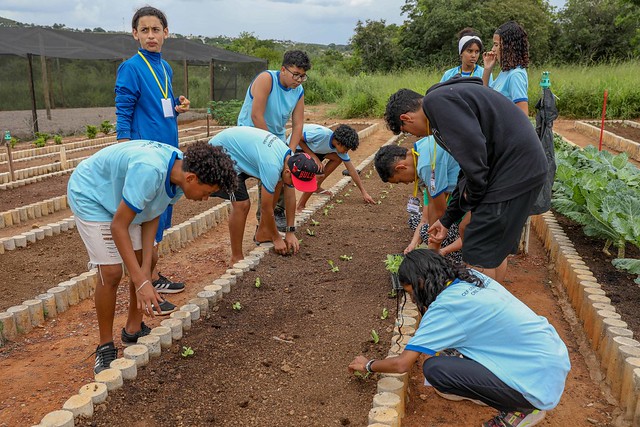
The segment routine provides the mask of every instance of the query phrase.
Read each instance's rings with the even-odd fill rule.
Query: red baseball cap
[[[318,167],[314,160],[306,153],[298,153],[290,156],[287,163],[290,170],[294,187],[298,190],[304,192],[314,192],[317,188],[317,182],[316,175],[318,172]]]

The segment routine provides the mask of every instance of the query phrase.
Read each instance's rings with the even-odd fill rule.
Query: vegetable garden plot
[[[381,357],[391,345],[389,338],[396,302],[386,297],[390,289],[389,276],[383,264],[387,254],[397,253],[411,237],[404,209],[409,187],[384,184],[366,169],[364,182],[371,195],[383,203],[367,207],[360,204],[351,185],[317,212],[302,228],[314,234],[299,235],[303,241],[300,255],[284,259],[271,254],[262,261],[256,271],[245,275],[224,298],[219,309],[209,319],[194,325],[181,342],[139,372],[139,377],[111,396],[108,403],[86,425],[129,425],[127,415],[135,411],[139,425],[264,425],[292,426],[366,425],[366,418],[375,390],[374,381],[357,379],[347,373],[346,366],[356,354],[364,353],[371,357]],[[512,262],[512,272],[518,276],[508,287],[541,314],[548,316],[566,342],[571,354],[572,368],[566,392],[560,405],[542,425],[550,426],[565,425],[577,426],[608,425],[613,407],[602,397],[578,349],[584,346],[574,336],[550,290],[546,259],[537,242],[532,259]],[[403,422],[403,426],[425,426],[478,425],[495,414],[493,410],[441,399],[430,389],[420,388],[423,380],[419,367],[411,372],[410,414]],[[372,328],[380,335],[380,346],[371,342]],[[381,320],[383,307],[392,313],[387,320]],[[184,346],[195,353],[188,357],[181,356]]]

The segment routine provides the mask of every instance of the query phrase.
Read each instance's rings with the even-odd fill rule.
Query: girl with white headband
[[[447,70],[442,77],[441,82],[447,81],[457,74],[463,77],[483,77],[484,67],[478,65],[477,62],[483,50],[483,44],[477,32],[471,28],[465,28],[458,33],[458,50],[460,58],[460,65]]]

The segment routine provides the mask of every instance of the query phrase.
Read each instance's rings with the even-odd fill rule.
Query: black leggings
[[[504,412],[523,411],[537,409],[524,398],[522,394],[507,385],[488,369],[476,361],[466,358],[447,356],[438,356],[427,359],[423,366],[423,373],[428,382],[440,392],[461,396],[481,401],[490,406]]]

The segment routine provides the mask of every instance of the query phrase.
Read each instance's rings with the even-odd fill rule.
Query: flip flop
[[[256,232],[255,232],[253,237],[253,241],[256,246],[259,246],[263,244],[268,244],[266,243],[273,245],[273,242],[269,240],[267,241],[257,241],[256,237],[257,229],[258,231],[258,226],[256,226]]]

